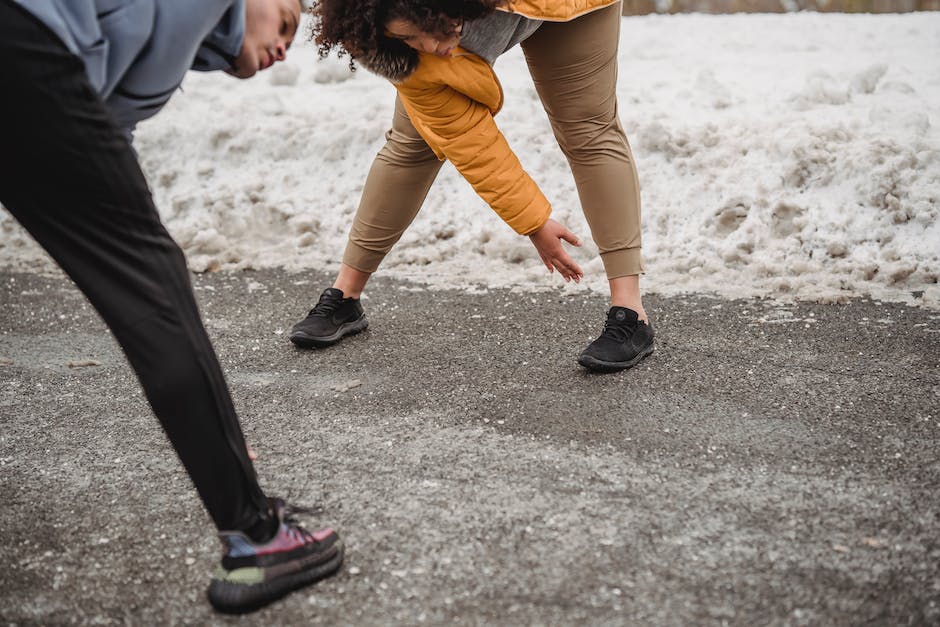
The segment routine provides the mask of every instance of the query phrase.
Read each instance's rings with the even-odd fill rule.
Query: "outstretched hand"
[[[570,245],[581,246],[580,240],[571,231],[557,221],[550,219],[539,229],[528,236],[538,252],[540,257],[550,272],[558,271],[566,281],[574,280],[578,283],[583,276],[581,268],[573,260],[561,244],[561,240],[567,241]]]

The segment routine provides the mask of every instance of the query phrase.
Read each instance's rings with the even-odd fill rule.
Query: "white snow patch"
[[[645,290],[662,292],[713,291],[729,296],[766,295],[828,300],[857,295],[906,299],[940,307],[940,37],[940,14],[856,15],[801,13],[778,15],[658,15],[624,18],[620,51],[619,112],[635,152],[643,190]],[[313,44],[297,41],[287,61],[262,78],[241,83],[223,75],[191,73],[164,112],[138,129],[136,146],[166,225],[185,250],[193,270],[274,266],[336,270],[368,168],[390,123],[395,90],[386,82],[361,69],[350,73],[347,59],[318,60]],[[527,238],[519,237],[497,218],[450,166],[446,164],[414,224],[386,260],[380,272],[444,287],[545,289],[561,280],[545,271]],[[586,241],[574,254],[585,270],[587,289],[607,289],[568,167],[553,138],[518,49],[497,61],[507,103],[496,121],[554,206],[554,216]],[[45,263],[45,256],[5,212],[0,215],[0,265],[22,267]]]

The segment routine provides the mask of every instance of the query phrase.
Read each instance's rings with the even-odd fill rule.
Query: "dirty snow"
[[[680,15],[625,18],[622,29],[619,90],[620,114],[636,155],[643,191],[645,290],[658,292],[711,291],[728,296],[769,295],[826,300],[862,295],[940,305],[940,12],[874,16],[803,13],[782,15]],[[197,271],[274,266],[336,270],[367,170],[389,124],[395,90],[386,82],[334,58],[318,61],[312,44],[298,40],[287,62],[242,84],[224,75],[191,73],[164,113],[138,128],[136,145],[164,220]],[[530,244],[502,223],[447,164],[414,223],[379,272],[441,286],[477,289],[502,285],[541,290],[562,281],[545,271]],[[499,59],[496,68],[506,93],[506,106],[497,121],[522,161],[554,205],[554,216],[586,240],[575,256],[587,273],[583,284],[566,289],[606,289],[603,271],[580,210],[573,181],[539,104],[518,49]],[[49,263],[5,211],[0,214],[0,266],[25,267]]]

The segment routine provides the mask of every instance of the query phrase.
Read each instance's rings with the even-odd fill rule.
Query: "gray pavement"
[[[0,622],[7,624],[421,624],[641,624],[670,625],[939,624],[940,613],[940,312],[861,299],[837,305],[720,299],[703,295],[646,298],[658,335],[658,352],[632,372],[588,375],[574,363],[578,352],[601,328],[605,304],[601,295],[566,292],[437,292],[378,276],[365,303],[371,330],[324,351],[298,351],[286,339],[287,330],[315,301],[326,275],[262,271],[197,275],[195,286],[267,491],[319,509],[310,520],[337,527],[348,545],[347,561],[339,576],[298,592],[245,620],[214,615],[203,597],[219,554],[211,526],[114,341],[71,283],[59,276],[0,272],[0,528],[5,566],[0,572]]]

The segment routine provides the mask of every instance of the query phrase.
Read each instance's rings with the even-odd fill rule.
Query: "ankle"
[[[641,303],[638,303],[626,301],[618,302],[612,301],[610,304],[611,307],[622,307],[634,311],[637,315],[639,321],[648,324],[648,317]]]
[[[615,306],[624,307],[633,311],[638,315],[638,320],[648,324],[648,318],[643,305],[639,281],[639,274],[618,277],[609,280],[610,294],[610,302],[611,306]]]
[[[353,287],[345,286],[345,287],[339,284],[335,283],[330,287],[332,287],[342,292],[344,301],[346,299],[351,299],[358,300],[361,296],[361,290],[358,290]]]
[[[334,281],[332,287],[343,292],[345,298],[359,299],[366,285],[371,277],[371,273],[364,272],[342,263]]]
[[[270,512],[259,514],[255,522],[243,532],[256,543],[261,544],[268,542],[276,535],[279,524],[277,517]]]

